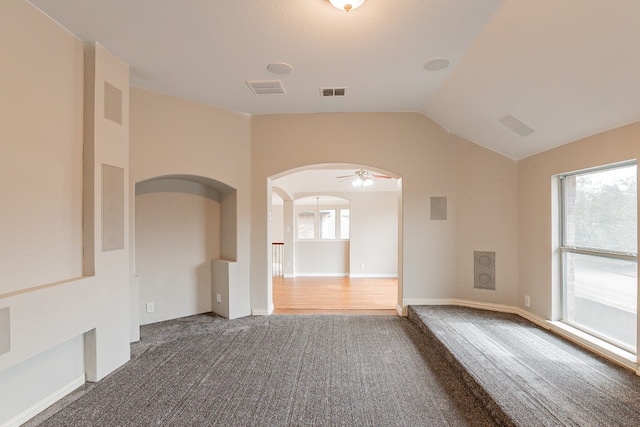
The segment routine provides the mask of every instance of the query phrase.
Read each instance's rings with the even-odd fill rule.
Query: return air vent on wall
[[[320,88],[320,93],[322,97],[338,97],[345,96],[346,94],[346,88]]]
[[[536,131],[518,119],[513,116],[509,114],[499,120],[503,125],[515,132],[521,136],[524,137],[535,132]]]
[[[265,80],[261,81],[246,81],[247,84],[253,92],[253,93],[257,95],[272,94],[285,94],[285,91],[280,80]]]

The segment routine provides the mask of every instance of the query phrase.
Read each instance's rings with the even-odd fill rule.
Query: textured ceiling
[[[376,112],[419,111],[458,135],[513,158],[522,158],[589,135],[640,120],[640,0],[368,0],[362,7],[347,13],[334,8],[325,0],[33,0],[30,2],[84,40],[99,42],[131,66],[131,85],[250,114],[325,112]],[[286,93],[277,95],[254,95],[245,81],[280,79]],[[536,132],[522,137],[499,122],[507,114],[516,117]],[[426,71],[422,65],[435,58],[447,58],[452,65],[441,71]],[[271,62],[286,62],[294,68],[289,75],[275,75],[266,70]],[[321,87],[347,87],[345,97],[321,98]]]

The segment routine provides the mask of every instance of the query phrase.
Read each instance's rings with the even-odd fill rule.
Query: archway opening
[[[283,246],[284,260],[277,258],[276,251],[270,254],[272,296],[275,313],[323,310],[327,311],[372,312],[377,310],[379,314],[392,314],[401,306],[401,259],[399,252],[402,237],[400,229],[401,199],[401,177],[389,171],[363,165],[334,164],[330,165],[314,165],[285,172],[269,178],[269,188],[273,190],[269,202],[270,221],[269,238],[271,243]],[[353,183],[362,178],[360,171],[365,171],[373,179],[369,185],[356,187]],[[283,299],[283,284],[288,286],[289,295]],[[282,261],[282,268],[277,264]]]

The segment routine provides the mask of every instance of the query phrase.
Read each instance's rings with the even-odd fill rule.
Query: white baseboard
[[[397,274],[349,274],[350,279],[351,278],[398,278]]]
[[[403,307],[399,304],[397,304],[396,307],[396,312],[397,312],[399,316],[406,317],[407,314],[406,307],[407,306]]]
[[[267,310],[257,309],[252,309],[251,311],[251,315],[258,316],[266,316],[270,315],[274,312],[275,308],[274,304],[270,303],[268,308]]]
[[[544,319],[520,307],[498,304],[458,299],[405,299],[403,302],[405,313],[407,305],[450,305],[467,307],[499,312],[510,313],[518,315],[545,329],[555,333],[560,336],[610,361],[635,372],[640,376],[640,366],[636,356],[563,323]]]
[[[41,400],[13,417],[0,425],[0,427],[18,427],[43,411],[53,404],[81,386],[85,383],[85,375],[83,374]]]
[[[347,273],[297,273],[296,272],[295,277],[347,277],[350,275]]]

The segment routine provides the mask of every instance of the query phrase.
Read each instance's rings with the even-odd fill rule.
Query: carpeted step
[[[599,357],[516,315],[455,306],[411,306],[408,310],[409,319],[423,331],[432,345],[449,361],[451,367],[497,424],[524,426],[640,426],[640,379],[631,372]]]

